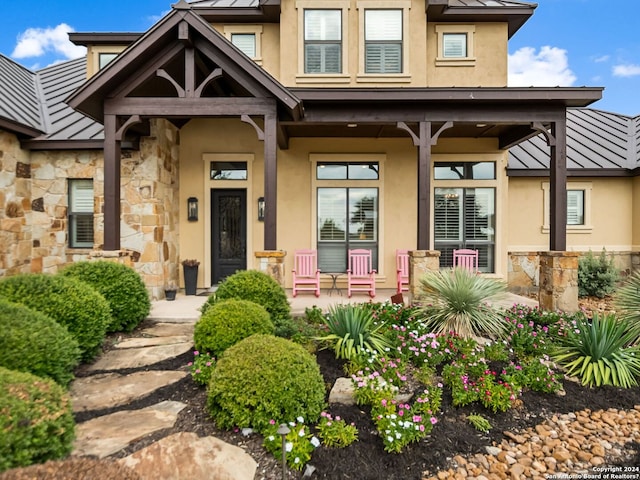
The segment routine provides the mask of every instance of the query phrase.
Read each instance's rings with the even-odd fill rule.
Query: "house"
[[[639,120],[584,108],[601,98],[602,87],[507,88],[507,42],[534,13],[536,4],[509,0],[180,0],[164,18],[144,33],[71,33],[70,40],[87,48],[87,57],[32,72],[0,56],[0,75],[13,80],[0,82],[0,187],[0,275],[22,272],[54,272],[67,263],[93,257],[115,257],[134,266],[143,276],[154,298],[161,297],[164,284],[180,278],[179,260],[199,258],[199,288],[208,288],[238,269],[261,268],[277,275],[285,286],[291,286],[292,251],[301,248],[316,248],[322,272],[345,272],[348,248],[372,249],[379,287],[395,288],[395,249],[411,249],[417,273],[427,264],[450,266],[453,248],[478,248],[482,273],[510,280],[521,291],[537,287],[541,252],[564,252],[606,249],[620,253],[620,261],[630,266],[640,242],[640,224],[634,225],[632,211],[640,206],[640,182],[637,177]],[[599,212],[600,201],[612,207]]]

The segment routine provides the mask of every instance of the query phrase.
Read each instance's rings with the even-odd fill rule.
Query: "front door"
[[[225,278],[239,270],[246,270],[246,190],[238,189],[211,189],[211,217],[212,279],[212,284],[217,284]]]

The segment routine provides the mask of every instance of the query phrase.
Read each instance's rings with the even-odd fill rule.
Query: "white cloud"
[[[640,65],[630,64],[625,65],[615,65],[613,68],[613,75],[619,77],[629,77],[636,76],[640,75]]]
[[[85,47],[75,45],[69,41],[67,34],[73,31],[73,28],[66,24],[62,23],[53,28],[29,28],[18,36],[18,42],[11,56],[18,59],[36,57],[51,53],[62,55],[66,59],[71,59],[80,57],[85,55],[86,51]]]
[[[608,55],[604,55],[594,58],[594,62],[596,63],[600,63],[607,62],[610,58],[610,56]]]
[[[537,54],[533,47],[524,47],[516,51],[513,55],[509,55],[508,74],[508,86],[571,86],[577,78],[568,66],[567,51],[556,47],[543,46]]]

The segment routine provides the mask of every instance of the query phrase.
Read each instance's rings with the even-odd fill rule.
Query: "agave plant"
[[[640,272],[636,272],[628,278],[622,287],[618,290],[614,296],[614,304],[619,314],[620,319],[627,322],[631,331],[632,341],[633,344],[640,344]]]
[[[330,306],[325,322],[330,333],[319,339],[334,343],[333,347],[337,358],[351,360],[360,353],[366,350],[382,352],[391,345],[381,331],[383,324],[375,324],[373,312],[369,309],[350,304]]]
[[[506,290],[505,284],[497,280],[480,276],[464,268],[455,268],[446,270],[428,272],[420,280],[423,292],[421,300],[425,306],[421,310],[421,316],[425,326],[435,333],[443,334],[454,332],[461,336],[469,338],[491,335],[500,337],[506,329],[506,323],[503,315],[488,304],[487,300],[498,295]]]
[[[593,386],[610,385],[626,388],[638,385],[637,378],[640,374],[640,346],[628,346],[632,337],[626,321],[618,321],[614,314],[599,315],[595,313],[591,321],[583,317],[576,320],[576,330],[568,330],[567,335],[561,338],[561,344],[553,355],[554,360],[565,368],[568,374],[579,377],[583,385]]]

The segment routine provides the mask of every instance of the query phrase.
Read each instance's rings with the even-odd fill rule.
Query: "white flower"
[[[304,418],[302,416],[298,416],[297,419],[298,422],[300,423],[304,423]]]
[[[317,437],[313,436],[310,441],[311,444],[316,448],[318,448],[320,445],[320,441]]]
[[[305,433],[304,428],[301,428],[298,434],[300,437],[304,437]]]
[[[291,442],[287,442],[285,445],[285,451],[287,452],[291,452],[293,448],[293,443]]]
[[[294,462],[294,463],[298,464],[296,463],[300,463],[300,461],[299,457],[295,457]]]
[[[392,436],[388,436],[387,439],[390,443],[394,441],[394,438]]]
[[[399,432],[395,432],[397,433],[395,434],[397,439],[401,439],[402,436]]]
[[[268,438],[269,441],[274,441],[275,439],[276,438],[272,435],[271,434]]]

